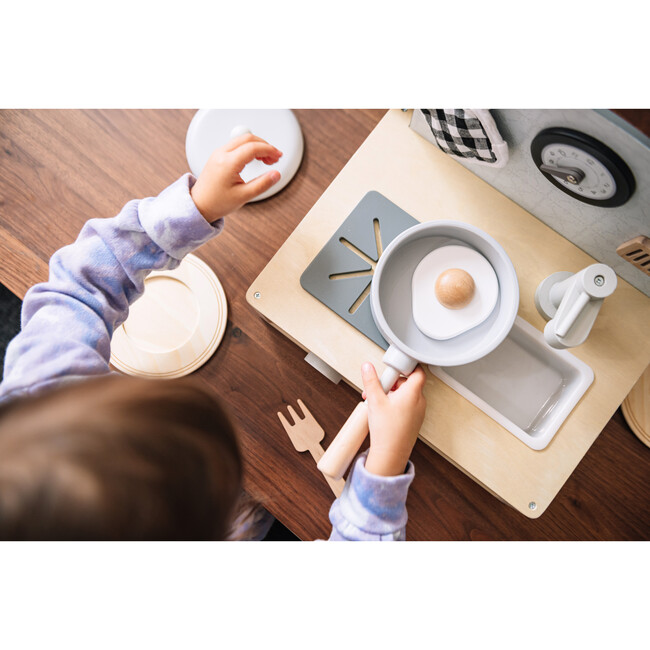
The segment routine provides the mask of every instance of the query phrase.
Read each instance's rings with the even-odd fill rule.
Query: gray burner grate
[[[365,335],[386,350],[388,345],[376,326],[371,312],[369,294],[375,267],[383,251],[396,236],[419,222],[381,194],[371,190],[362,199],[301,275],[300,282],[302,287]]]

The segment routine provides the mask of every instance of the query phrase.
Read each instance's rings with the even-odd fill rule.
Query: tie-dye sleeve
[[[375,475],[367,471],[365,467],[367,451],[357,457],[340,497],[335,500],[330,510],[330,520],[333,526],[330,541],[401,541],[405,539],[405,529],[407,521],[406,499],[409,487],[414,477],[414,467],[410,460],[403,475],[386,477]]]
[[[48,281],[31,287],[24,298],[21,317],[22,330],[7,347],[3,381],[0,385],[0,402],[23,392],[32,392],[72,376],[100,375],[109,372],[110,344],[113,331],[127,318],[129,305],[143,293],[145,278],[150,271],[176,268],[184,256],[218,234],[223,229],[223,218],[210,225],[198,211],[190,195],[190,190],[196,179],[187,173],[156,197],[130,201],[116,217],[105,219],[97,218],[87,221],[74,243],[57,251],[50,260]]]

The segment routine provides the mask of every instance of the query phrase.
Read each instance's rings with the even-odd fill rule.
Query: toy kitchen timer
[[[531,142],[531,154],[537,167],[553,185],[574,198],[588,204],[599,207],[617,207],[624,204],[632,195],[635,189],[635,179],[629,167],[613,150],[594,138],[582,132],[561,127],[543,129]]]

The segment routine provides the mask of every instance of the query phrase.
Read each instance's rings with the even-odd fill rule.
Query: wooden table
[[[302,539],[324,538],[329,534],[328,510],[333,496],[309,456],[296,453],[274,414],[301,397],[327,432],[323,445],[327,446],[358,400],[358,393],[344,383],[336,386],[303,361],[304,352],[260,318],[245,301],[246,290],[385,113],[380,110],[326,111],[298,110],[305,138],[305,155],[298,175],[280,194],[266,201],[249,205],[227,219],[226,231],[197,252],[218,274],[229,300],[229,323],[223,342],[212,359],[195,374],[227,402],[239,426],[246,467],[245,488]],[[129,199],[154,195],[187,170],[183,139],[193,111],[2,111],[0,115],[0,281],[21,298],[29,286],[47,277],[47,260],[56,249],[72,241],[87,218],[114,215]],[[407,503],[409,511],[408,538],[420,540],[507,539],[609,540],[649,538],[650,532],[650,452],[628,429],[619,409],[544,514],[532,521],[502,503],[420,441],[412,454],[417,473]]]

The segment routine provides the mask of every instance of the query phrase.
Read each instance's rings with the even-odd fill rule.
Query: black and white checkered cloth
[[[497,159],[493,150],[491,142],[480,121],[464,109],[421,109],[426,121],[439,148],[444,152],[460,158],[473,158],[485,163],[494,163]]]

